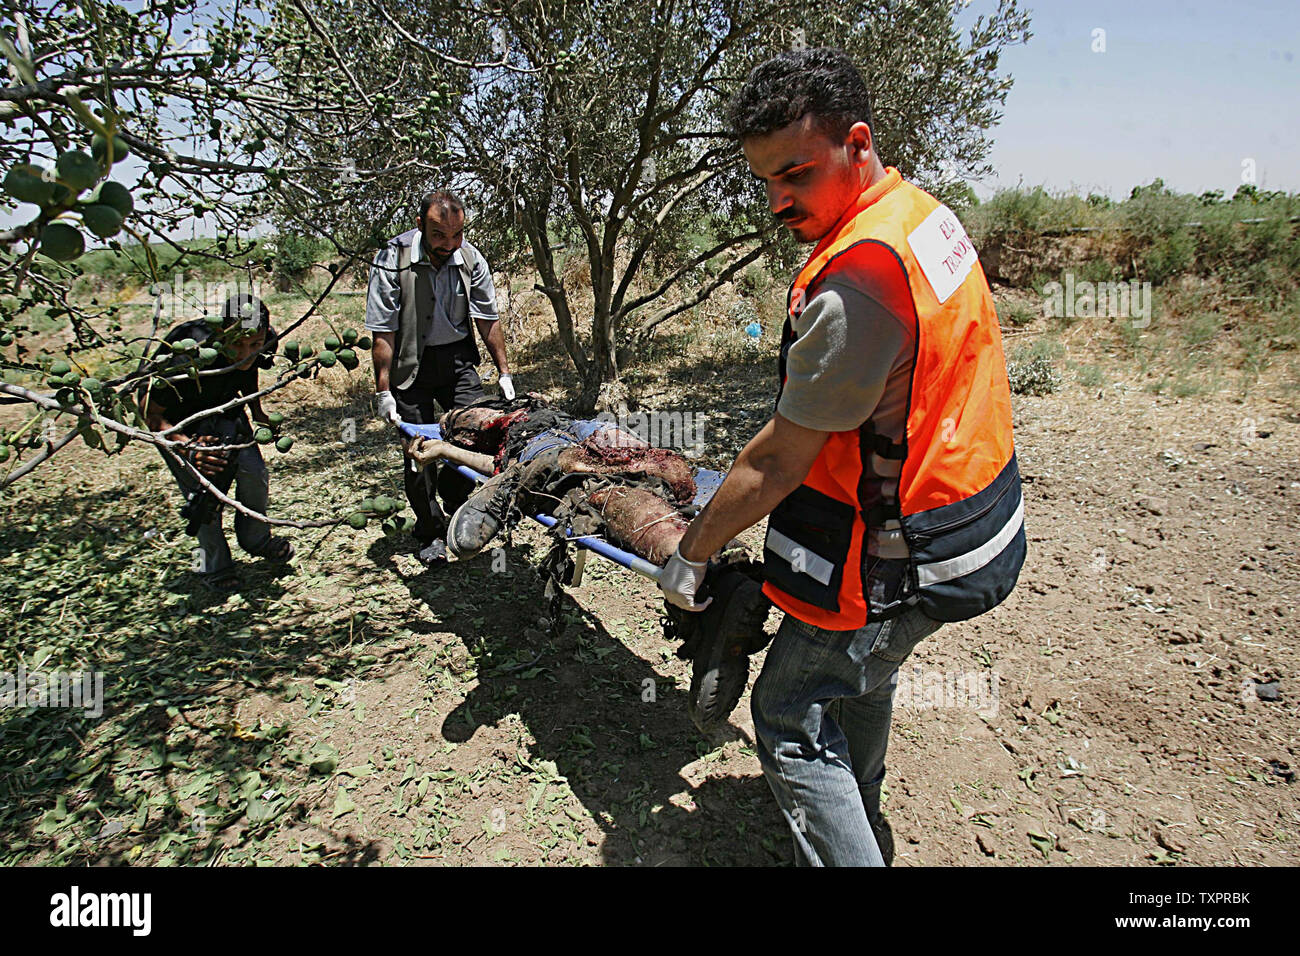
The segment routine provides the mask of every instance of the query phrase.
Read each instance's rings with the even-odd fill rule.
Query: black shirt
[[[149,402],[165,413],[168,420],[174,424],[200,411],[222,405],[241,395],[252,394],[258,390],[258,368],[271,368],[277,335],[273,328],[268,328],[264,350],[249,368],[233,369],[221,374],[200,376],[154,383]],[[166,341],[174,344],[191,337],[201,347],[208,345],[218,347],[216,342],[209,342],[215,331],[203,318],[176,325],[166,336]],[[190,364],[196,353],[180,353],[162,361],[157,374],[165,378]],[[252,437],[245,404],[222,414],[240,422],[247,437]],[[218,368],[230,364],[231,358],[223,354],[212,363],[211,367]],[[197,434],[205,434],[204,421],[200,420],[187,430]]]

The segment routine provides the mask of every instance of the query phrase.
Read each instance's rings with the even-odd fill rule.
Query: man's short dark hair
[[[419,219],[424,220],[431,208],[436,207],[443,216],[449,216],[454,213],[464,216],[465,208],[461,199],[449,190],[443,189],[428,193],[422,197],[419,210]]]
[[[832,48],[814,48],[797,51],[786,51],[754,68],[729,105],[728,118],[732,133],[739,139],[768,134],[797,121],[809,113],[814,114],[816,126],[832,140],[841,141],[856,122],[865,122],[874,131],[870,95],[861,73],[844,51]]]
[[[269,309],[261,299],[254,295],[240,292],[229,296],[222,307],[222,327],[226,329],[241,327],[250,330],[264,331],[269,328],[270,318]],[[252,324],[254,315],[257,319],[257,325]]]

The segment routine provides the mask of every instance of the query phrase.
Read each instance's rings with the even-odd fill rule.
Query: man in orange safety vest
[[[974,247],[953,211],[882,163],[874,147],[870,97],[859,71],[841,50],[812,49],[785,53],[756,67],[731,105],[731,121],[753,175],[765,186],[772,214],[801,241],[816,244],[791,287],[781,344],[776,412],[740,454],[713,499],[692,523],[659,581],[669,602],[692,611],[711,557],[740,532],[768,515],[764,554],[764,592],[786,615],[766,656],[751,702],[762,768],[793,834],[797,863],[814,865],[883,865],[892,859],[892,837],[879,804],[898,665],[944,622],[968,619],[998,605],[1013,588],[1025,556],[1023,506],[1012,432],[1010,393],[994,303]]]

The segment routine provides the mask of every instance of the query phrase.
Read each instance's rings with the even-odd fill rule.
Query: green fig
[[[83,151],[79,150],[68,150],[61,154],[56,161],[56,169],[59,179],[73,191],[78,192],[90,187],[100,178],[102,172],[99,162]]]
[[[351,527],[358,530],[366,528],[367,517],[364,513],[358,512],[354,512],[347,519]]]
[[[45,255],[57,261],[71,261],[81,256],[85,250],[85,239],[77,228],[67,223],[55,221],[46,225],[42,231],[40,251]]]
[[[275,438],[270,428],[264,427],[259,427],[254,434],[254,440],[260,444],[268,444]]]
[[[91,151],[96,160],[104,161],[107,157],[108,140],[102,133],[97,133],[92,137]],[[112,140],[113,148],[113,162],[117,163],[124,159],[130,154],[130,150],[126,143],[120,136],[114,135]]]
[[[118,211],[123,218],[131,214],[134,207],[134,203],[132,195],[126,187],[120,183],[112,181],[104,181],[94,195],[94,201],[101,204],[110,206]]]
[[[94,203],[81,209],[82,221],[86,228],[99,238],[108,238],[120,232],[123,222],[122,214],[115,208],[106,204]]]
[[[23,164],[11,168],[5,177],[3,184],[4,191],[18,201],[43,206],[51,202],[55,184],[42,177],[43,169],[29,164]]]
[[[280,438],[276,443],[277,450],[281,453],[287,453],[292,447],[294,440],[292,437],[286,436]]]

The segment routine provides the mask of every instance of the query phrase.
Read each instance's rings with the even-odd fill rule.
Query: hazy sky
[[[1229,196],[1242,181],[1242,160],[1253,159],[1258,187],[1300,192],[1300,0],[1213,2],[1202,0],[1046,0],[1030,4],[1033,37],[1028,44],[1007,50],[999,65],[1016,79],[999,126],[993,131],[995,179],[975,185],[982,198],[994,187],[1014,186],[1022,177],[1025,184],[1099,191],[1118,197],[1158,176],[1178,191],[1224,190]],[[976,0],[964,16],[996,9],[996,0]],[[1095,29],[1105,30],[1105,52],[1092,52]]]

